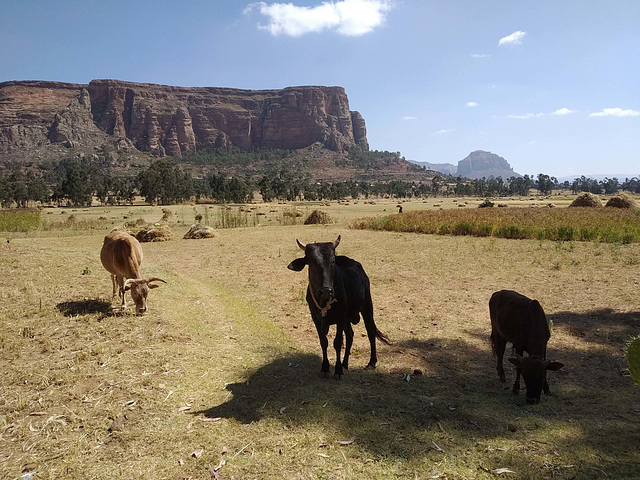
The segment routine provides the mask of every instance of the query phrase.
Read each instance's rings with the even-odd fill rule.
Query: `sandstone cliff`
[[[350,111],[347,95],[342,87],[309,86],[257,91],[226,88],[179,87],[134,83],[112,80],[93,80],[87,85],[37,81],[21,81],[0,83],[0,156],[17,160],[32,158],[35,149],[41,159],[48,151],[59,151],[64,147],[90,148],[107,145],[120,149],[152,153],[156,156],[180,156],[183,152],[196,151],[208,147],[219,147],[300,149],[318,142],[335,152],[344,152],[356,145],[368,148],[365,121],[359,113]]]

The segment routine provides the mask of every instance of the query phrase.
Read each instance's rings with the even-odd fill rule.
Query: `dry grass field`
[[[259,205],[249,208],[245,227],[220,229],[216,238],[183,241],[182,236],[199,213],[214,226],[220,207],[173,206],[172,241],[144,243],[143,275],[163,277],[168,283],[149,293],[149,312],[143,316],[111,312],[111,280],[99,261],[103,236],[113,227],[139,219],[156,223],[162,215],[161,208],[144,206],[42,211],[46,229],[23,234],[0,233],[0,478],[71,479],[157,478],[162,479],[313,479],[464,478],[563,479],[640,478],[640,390],[625,372],[624,343],[640,332],[640,245],[442,236],[349,229],[349,223],[361,216],[396,213],[396,203],[363,201],[329,205]],[[304,299],[307,275],[286,270],[287,264],[302,253],[294,242],[332,241],[341,233],[339,253],[360,260],[370,277],[377,326],[394,342],[390,347],[379,343],[377,370],[364,371],[370,352],[363,325],[356,325],[353,356],[343,382],[320,378],[320,345]],[[513,289],[540,301],[553,325],[547,358],[565,363],[565,369],[548,374],[552,395],[531,406],[510,392],[516,373],[506,361],[507,385],[499,382],[489,340],[488,300],[494,290]],[[335,219],[331,225],[302,225],[305,216],[318,207]],[[403,203],[404,211],[455,206],[431,201]],[[61,225],[73,213],[76,225]]]

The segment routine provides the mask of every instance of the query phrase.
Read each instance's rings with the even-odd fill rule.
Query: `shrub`
[[[629,371],[632,378],[639,387],[640,385],[640,336],[635,338],[630,341],[627,347],[626,355],[628,363]]]

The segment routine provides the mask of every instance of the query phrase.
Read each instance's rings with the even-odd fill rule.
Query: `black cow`
[[[375,368],[377,362],[376,349],[376,337],[385,343],[390,344],[388,338],[377,329],[374,321],[369,279],[360,263],[345,256],[336,256],[335,251],[341,239],[340,235],[335,242],[304,244],[297,240],[297,244],[305,253],[305,257],[296,259],[289,264],[288,268],[295,271],[302,271],[305,266],[309,266],[309,282],[307,290],[306,299],[319,336],[323,354],[321,373],[324,377],[329,377],[329,363],[327,355],[328,340],[327,335],[330,325],[336,325],[336,335],[333,343],[336,351],[336,360],[334,378],[338,380],[342,379],[343,370],[347,370],[353,338],[352,324],[358,324],[362,313],[371,349],[371,355],[367,368]],[[344,357],[341,362],[341,353],[343,338],[343,331],[346,337],[346,345]]]
[[[491,336],[493,351],[497,356],[497,368],[499,377],[502,382],[506,382],[505,373],[503,367],[503,356],[507,342],[512,342],[516,355],[508,360],[517,367],[517,376],[512,390],[514,395],[519,394],[520,384],[520,374],[524,378],[526,389],[526,401],[531,404],[540,402],[541,390],[550,395],[548,383],[546,377],[547,370],[556,371],[564,367],[562,363],[546,360],[546,346],[550,336],[549,326],[544,312],[538,300],[532,300],[514,291],[503,290],[494,293],[489,302],[489,306],[492,329]],[[528,352],[528,357],[522,357],[524,351]]]

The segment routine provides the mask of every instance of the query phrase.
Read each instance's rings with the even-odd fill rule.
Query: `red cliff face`
[[[345,90],[340,87],[293,87],[277,90],[252,91],[224,88],[178,87],[133,83],[111,80],[95,80],[86,85],[51,82],[0,82],[0,153],[27,154],[30,148],[52,145],[91,147],[107,144],[132,147],[159,156],[176,155],[209,147],[269,148],[298,149],[320,142],[332,150],[343,152],[358,144],[368,148],[364,118],[357,112],[351,112]]]

